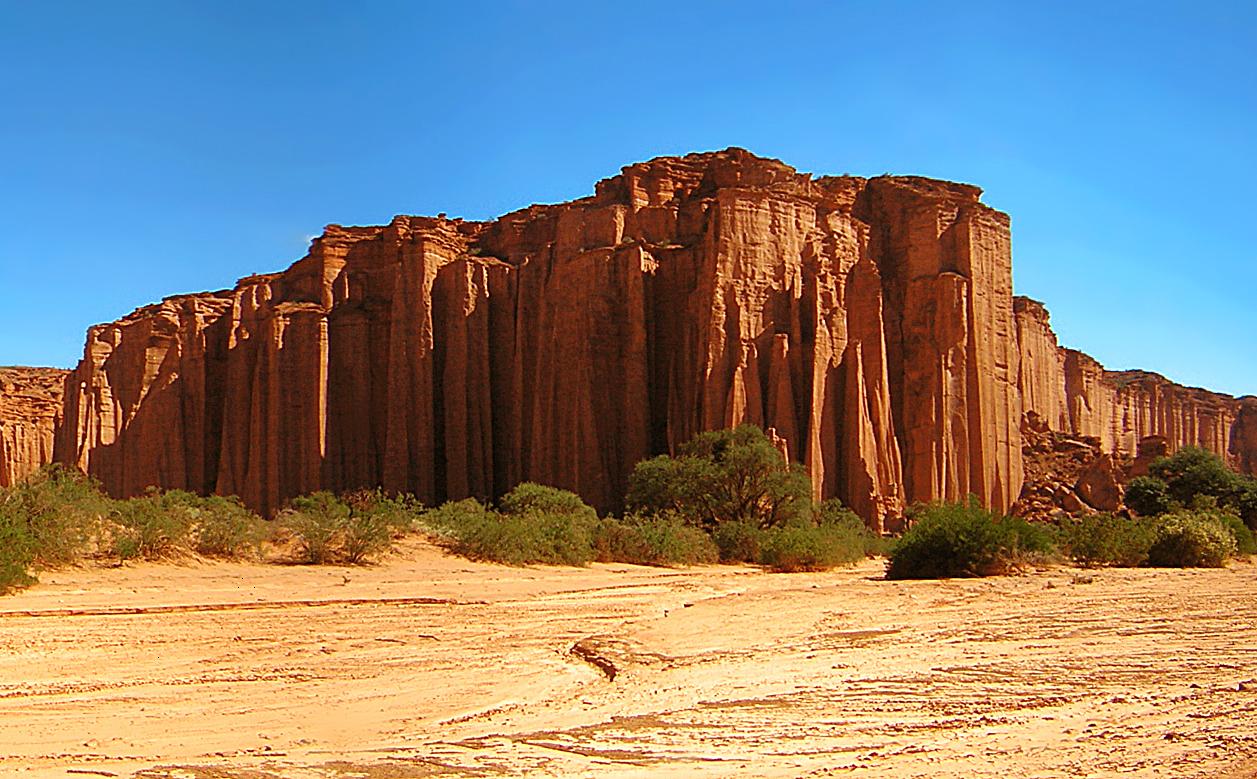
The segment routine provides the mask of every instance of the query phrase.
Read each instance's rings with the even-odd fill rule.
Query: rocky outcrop
[[[171,298],[89,331],[86,352],[70,383],[58,456],[98,476],[113,494],[132,494],[152,485],[239,494],[255,508],[270,512],[299,492],[374,486],[414,493],[428,503],[470,495],[492,497],[525,478],[573,489],[602,509],[616,508],[634,462],[674,448],[702,430],[750,422],[775,429],[790,457],[806,466],[818,497],[838,496],[875,523],[913,501],[977,494],[999,509],[1010,506],[1021,485],[1020,405],[1007,217],[980,203],[976,187],[912,178],[813,177],[735,149],[634,164],[597,186],[594,196],[557,206],[534,206],[487,223],[403,216],[380,228],[328,227],[304,258],[282,273],[243,278],[232,291]]]
[[[1116,512],[1122,507],[1124,498],[1124,475],[1115,455],[1110,453],[1104,453],[1092,460],[1080,475],[1074,486],[1074,491],[1086,505],[1103,512]]]
[[[1113,511],[1120,509],[1125,481],[1148,473],[1150,462],[1185,446],[1199,446],[1217,454],[1242,473],[1257,474],[1257,398],[1237,398],[1200,389],[1180,386],[1157,374],[1143,371],[1107,371],[1099,362],[1084,353],[1059,346],[1043,303],[1017,296],[1014,306],[1020,357],[1018,384],[1023,402],[1026,480],[1014,511],[1022,516],[1046,518],[1056,513],[1094,510]]]
[[[14,485],[53,460],[55,436],[62,414],[62,387],[67,371],[47,368],[0,367],[0,488]]]
[[[1170,453],[1185,446],[1199,446],[1218,454],[1243,473],[1257,474],[1257,398],[1240,398],[1175,384],[1161,375],[1144,371],[1109,371],[1087,354],[1058,346],[1042,303],[1018,296],[1014,304],[1021,359],[1019,377],[1024,413],[1036,415],[1054,431],[1098,439],[1102,451],[1134,458],[1142,440],[1151,436],[1163,438]]]
[[[1025,425],[1095,442],[1104,451],[1129,455],[1144,435],[1165,435],[1172,447],[1201,443],[1251,471],[1257,464],[1257,405],[1175,385],[1154,374],[1110,373],[1081,353],[1059,348],[1042,304],[1012,297],[1008,216],[983,205],[977,187],[910,177],[811,177],[781,163],[734,149],[633,164],[574,203],[528,207],[490,222],[403,216],[376,227],[329,226],[302,258],[283,272],[247,277],[227,291],[174,297],[90,330],[83,359],[69,379],[56,457],[94,474],[113,495],[132,495],[151,485],[240,495],[250,506],[269,513],[299,493],[378,486],[435,503],[451,498],[497,496],[524,479],[570,488],[604,511],[617,508],[635,462],[669,451],[701,431],[749,422],[774,431],[780,449],[808,470],[817,497],[839,497],[876,526],[911,502],[976,496],[1001,511],[1022,495]],[[1110,500],[1104,473],[1083,484],[1071,473],[1070,482],[1038,485]]]

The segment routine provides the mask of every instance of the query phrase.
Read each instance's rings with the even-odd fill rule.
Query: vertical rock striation
[[[56,431],[61,420],[62,408],[62,387],[67,371],[45,368],[13,367],[0,367],[0,487],[8,487],[26,479],[29,475],[53,460]]]
[[[775,430],[790,458],[807,468],[817,497],[839,497],[874,525],[901,512],[906,502],[978,495],[995,509],[1008,509],[1022,489],[1022,405],[1057,424],[1109,427],[1127,407],[1093,387],[1109,380],[1058,349],[1042,307],[1013,302],[1008,217],[982,204],[977,187],[910,177],[815,177],[732,148],[630,165],[580,201],[522,209],[490,222],[399,216],[383,227],[328,227],[305,256],[283,272],[249,277],[228,291],[171,298],[89,331],[83,360],[69,378],[56,457],[98,476],[113,495],[133,494],[150,485],[235,494],[265,513],[304,491],[376,487],[413,493],[429,504],[467,496],[492,497],[527,479],[571,489],[602,510],[616,509],[636,461],[675,448],[698,432],[748,422]],[[1150,419],[1174,416],[1184,431],[1204,418],[1161,390],[1157,400],[1128,406]]]
[[[980,204],[977,188],[918,179],[814,178],[737,149],[630,165],[582,201],[523,209],[490,223],[400,216],[382,228],[329,227],[305,257],[284,272],[242,279],[232,291],[172,298],[90,331],[84,358],[70,379],[58,457],[95,475],[115,494],[134,494],[150,484],[237,494],[266,512],[304,491],[379,485],[433,502],[470,495],[493,497],[526,478],[573,489],[602,509],[616,508],[634,462],[674,448],[700,431],[748,422],[775,429],[792,458],[806,466],[818,497],[839,496],[872,521],[901,512],[904,501],[978,493],[1000,508],[1010,505],[1021,482],[1007,217]]]
[[[1020,384],[1026,417],[1034,416],[1056,432],[1095,439],[1102,451],[1135,458],[1142,440],[1151,436],[1162,437],[1169,452],[1188,446],[1199,446],[1219,455],[1240,472],[1257,475],[1257,398],[1234,398],[1228,395],[1178,385],[1157,374],[1143,371],[1108,371],[1096,360],[1079,351],[1059,347],[1049,325],[1047,312],[1041,303],[1018,296],[1014,304],[1021,355]]]
[[[1049,313],[1042,303],[1026,297],[1014,297],[1015,324],[1019,354],[1018,385],[1026,415],[1034,415],[1036,423],[1040,421],[1050,429],[1058,431],[1073,431],[1069,409],[1066,397],[1066,351],[1059,347],[1055,333],[1051,330]]]

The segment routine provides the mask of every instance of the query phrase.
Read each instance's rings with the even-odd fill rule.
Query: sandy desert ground
[[[567,776],[1140,777],[1257,777],[1257,563],[1243,562],[1224,570],[1052,570],[993,580],[884,582],[879,561],[825,574],[773,575],[740,566],[671,570],[620,565],[519,569],[461,561],[414,540],[383,564],[364,568],[315,568],[196,562],[48,572],[35,588],[0,600],[0,775],[25,777],[118,776],[224,779],[549,775]]]

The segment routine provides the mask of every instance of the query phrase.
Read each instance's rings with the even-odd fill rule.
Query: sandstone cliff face
[[[306,256],[284,272],[242,279],[232,291],[172,298],[90,331],[85,356],[70,380],[58,457],[94,473],[113,494],[132,494],[150,485],[239,494],[253,507],[271,512],[302,491],[375,486],[414,493],[428,503],[471,495],[489,498],[526,479],[573,489],[602,510],[616,507],[634,462],[670,450],[701,431],[748,421],[776,430],[791,458],[806,465],[818,497],[838,496],[875,524],[910,501],[978,495],[998,509],[1008,508],[1022,486],[1019,344],[1012,302],[1008,218],[980,203],[978,188],[914,178],[813,177],[735,149],[633,165],[598,185],[595,195],[569,204],[529,207],[489,223],[401,216],[381,228],[328,227]]]
[[[60,422],[62,410],[62,388],[67,371],[46,368],[2,367],[0,371],[0,487],[12,486],[53,460],[56,431]]]
[[[1047,312],[1039,302],[1019,297],[1014,304],[1021,356],[1019,383],[1026,417],[1041,420],[1052,430],[1074,436],[1094,438],[1102,451],[1135,458],[1143,440],[1151,436],[1162,438],[1169,453],[1185,446],[1199,446],[1218,454],[1243,473],[1257,474],[1257,398],[1240,398],[1178,385],[1157,374],[1140,371],[1107,371],[1100,363],[1082,352],[1059,347],[1048,323]]]
[[[1019,354],[1018,385],[1025,414],[1034,416],[1051,430],[1073,432],[1066,392],[1065,368],[1066,364],[1066,353],[1058,344],[1055,333],[1051,330],[1049,313],[1042,303],[1022,296],[1014,297],[1015,324]]]

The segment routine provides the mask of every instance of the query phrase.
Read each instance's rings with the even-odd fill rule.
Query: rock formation
[[[700,431],[746,422],[776,429],[792,458],[806,465],[818,496],[839,496],[870,520],[894,514],[908,501],[976,495],[1006,509],[1021,489],[1020,415],[1007,217],[980,203],[978,188],[915,178],[810,177],[783,164],[734,149],[636,164],[598,185],[595,195],[567,204],[531,207],[486,223],[402,216],[382,227],[329,227],[288,271],[242,279],[232,291],[175,297],[89,331],[84,357],[71,379],[57,457],[95,474],[113,494],[133,494],[150,485],[239,494],[252,506],[269,512],[302,491],[370,486],[412,492],[428,503],[470,495],[493,496],[526,478],[573,489],[601,509],[615,508],[635,461],[674,448]]]
[[[1141,440],[1149,436],[1165,437],[1170,452],[1186,446],[1199,446],[1218,454],[1243,473],[1257,474],[1257,430],[1257,398],[1240,398],[1175,384],[1159,374],[1143,371],[1109,371],[1091,357],[1079,351],[1059,347],[1049,325],[1047,312],[1041,303],[1019,296],[1014,303],[1021,357],[1018,383],[1022,395],[1024,412],[1037,414],[1052,430],[1097,438],[1103,451],[1135,457]]]
[[[788,456],[806,466],[817,497],[839,497],[875,525],[914,501],[978,496],[994,509],[1007,510],[1022,491],[1022,410],[1033,410],[1051,428],[1099,437],[1110,450],[1132,447],[1145,432],[1173,431],[1175,443],[1204,440],[1226,452],[1235,425],[1257,440],[1257,406],[1242,417],[1225,401],[1144,377],[1122,378],[1057,345],[1043,306],[1012,297],[1009,219],[981,202],[977,187],[911,177],[811,177],[778,162],[731,149],[633,164],[574,203],[530,207],[488,222],[400,216],[380,227],[327,227],[304,257],[283,272],[242,278],[231,291],[172,297],[89,331],[83,359],[69,379],[56,457],[98,477],[113,495],[132,495],[151,485],[240,495],[253,508],[271,513],[300,492],[375,487],[414,493],[428,504],[466,496],[495,497],[524,479],[570,488],[602,510],[616,509],[636,461],[674,448],[700,431],[749,422],[774,430]]]
[[[1082,479],[1068,490],[1079,494],[1085,504],[1096,509],[1113,511],[1122,479],[1146,474],[1148,465],[1154,458],[1187,446],[1199,446],[1217,454],[1242,473],[1257,474],[1257,398],[1240,398],[1178,385],[1157,374],[1143,371],[1109,371],[1085,353],[1059,346],[1043,303],[1019,296],[1013,301],[1020,354],[1018,381],[1025,417],[1022,428],[1032,427],[1058,434],[1055,447],[1068,440],[1082,441],[1093,451],[1090,456],[1072,455],[1090,470],[1076,474],[1028,443],[1025,449],[1028,475],[1020,503],[1039,507],[1022,511],[1032,516],[1041,513],[1043,497],[1050,493],[1062,496],[1060,479]],[[1135,459],[1120,476],[1112,455],[1121,460]],[[1057,508],[1067,508],[1059,498]]]
[[[61,418],[62,388],[67,371],[47,368],[0,367],[0,487],[9,487],[21,481],[53,459],[55,434]]]

